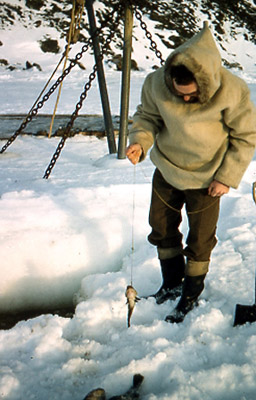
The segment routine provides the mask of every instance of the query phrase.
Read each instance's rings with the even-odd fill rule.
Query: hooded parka
[[[228,186],[237,188],[244,173],[253,156],[256,142],[256,114],[255,107],[251,101],[249,89],[244,81],[230,72],[221,65],[221,57],[207,23],[205,23],[203,29],[196,35],[173,51],[167,59],[165,65],[147,76],[143,85],[141,102],[136,111],[129,136],[129,144],[138,143],[143,147],[143,152],[140,162],[144,159],[149,149],[153,146],[150,157],[154,164],[168,183],[180,190],[206,188],[214,179]],[[183,64],[194,74],[198,87],[198,101],[194,103],[186,102],[175,94],[170,73],[171,66]]]

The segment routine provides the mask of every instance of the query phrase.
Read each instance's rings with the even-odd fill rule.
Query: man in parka
[[[152,230],[148,238],[149,242],[157,247],[163,279],[162,285],[154,296],[159,304],[168,299],[174,299],[181,295],[180,299],[175,309],[165,319],[169,322],[181,322],[189,311],[197,304],[197,300],[204,287],[204,280],[208,271],[211,252],[217,242],[215,234],[219,211],[219,200],[222,195],[228,193],[230,187],[237,188],[241,179],[253,156],[256,142],[256,119],[255,108],[250,99],[249,89],[243,80],[234,75],[221,65],[221,57],[207,23],[205,23],[203,29],[196,35],[173,51],[166,61],[165,65],[147,76],[143,85],[141,103],[137,108],[129,136],[129,146],[126,152],[128,158],[134,164],[144,159],[153,144],[150,157],[156,168],[153,179],[152,195],[149,219]],[[189,226],[185,250],[182,244],[182,235],[179,230],[181,219],[181,209],[185,203]]]

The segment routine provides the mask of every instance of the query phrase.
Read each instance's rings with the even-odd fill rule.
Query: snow
[[[131,386],[133,374],[140,373],[145,377],[141,390],[141,400],[254,400],[256,391],[256,341],[255,324],[233,327],[235,304],[254,304],[255,270],[256,212],[251,192],[252,184],[256,179],[256,157],[251,161],[238,190],[233,190],[221,200],[221,211],[217,233],[218,243],[214,250],[205,289],[200,298],[200,305],[188,315],[180,325],[163,322],[165,317],[175,305],[175,301],[157,305],[153,299],[141,299],[136,306],[128,330],[125,288],[132,281],[140,297],[157,291],[161,282],[159,264],[154,247],[147,242],[146,237],[149,232],[148,216],[153,168],[149,158],[135,168],[126,160],[118,160],[116,155],[108,155],[107,140],[77,135],[67,141],[49,179],[43,179],[44,172],[59,142],[58,138],[34,137],[23,134],[0,157],[0,249],[1,253],[0,286],[0,313],[40,308],[67,306],[75,302],[76,308],[73,318],[64,318],[57,315],[45,314],[27,321],[21,321],[10,330],[0,330],[0,398],[12,400],[24,399],[81,400],[92,389],[103,387],[109,397],[123,393]],[[25,113],[30,107],[48,75],[49,71],[8,71],[1,69],[1,113]],[[63,113],[71,112],[85,76],[76,68],[66,85],[59,109]],[[120,73],[105,68],[113,113],[119,113]],[[140,88],[147,70],[132,73],[131,115],[139,101]],[[83,113],[102,113],[96,83],[85,102]],[[250,64],[244,63],[244,71],[238,72],[247,82],[256,103],[256,78]],[[187,222],[184,215],[182,230],[185,235],[187,228]],[[48,103],[44,112],[52,112],[52,106]],[[48,63],[55,63],[49,56]]]

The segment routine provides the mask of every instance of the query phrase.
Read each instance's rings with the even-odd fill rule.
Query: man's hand
[[[130,160],[132,164],[136,165],[139,161],[143,151],[141,145],[136,143],[137,144],[133,144],[127,147],[126,151],[126,155],[129,160]]]
[[[208,190],[208,194],[213,197],[219,197],[223,195],[228,193],[229,192],[229,188],[227,185],[223,184],[220,182],[216,180],[213,180],[209,186]]]

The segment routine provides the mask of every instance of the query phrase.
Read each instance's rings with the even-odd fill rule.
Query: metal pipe
[[[99,43],[98,37],[96,31],[97,30],[93,6],[93,0],[86,0],[86,5],[90,27],[90,33],[92,38],[93,44],[94,54],[95,60],[97,67],[97,73],[100,92],[105,126],[108,142],[109,154],[116,153],[116,146],[114,132],[113,123],[111,115],[110,107],[107,89],[105,77]]]
[[[125,10],[124,33],[123,63],[122,68],[122,77],[121,96],[120,119],[119,139],[118,146],[118,158],[123,160],[126,156],[125,151],[127,142],[128,128],[129,99],[130,95],[130,83],[131,61],[132,41],[133,19],[133,11],[131,6],[126,5]]]

